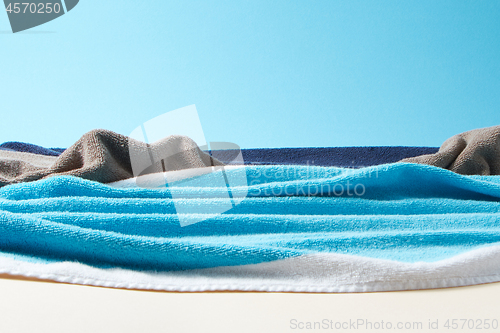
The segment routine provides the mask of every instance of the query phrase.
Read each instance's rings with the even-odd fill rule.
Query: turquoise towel
[[[204,186],[216,173],[199,177],[186,186],[180,183],[164,189],[118,188],[74,177],[55,177],[38,181],[7,186],[0,189],[0,251],[38,259],[76,261],[99,267],[117,266],[139,270],[169,271],[213,267],[255,264],[316,253],[327,252],[401,261],[410,263],[419,261],[434,262],[485,246],[498,245],[500,241],[500,176],[464,176],[432,166],[398,163],[359,169],[301,166],[255,166],[225,171],[228,177],[246,175],[249,187],[232,187],[232,196],[247,195],[237,206],[221,214],[216,213],[218,205],[226,205],[227,187]],[[184,227],[179,226],[174,200],[182,203],[190,212],[185,218],[199,219],[201,214],[206,220]],[[176,197],[172,199],[171,191],[175,189]]]

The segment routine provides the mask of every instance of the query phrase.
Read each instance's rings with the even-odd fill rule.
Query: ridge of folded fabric
[[[331,166],[340,167],[363,167],[397,162],[401,159],[435,153],[440,149],[436,147],[387,146],[373,146],[355,147],[314,147],[280,148],[242,148],[241,151],[243,163],[247,165],[274,165],[278,164],[299,165]],[[67,149],[61,148],[45,148],[34,144],[18,142],[6,142],[0,145],[0,150],[16,151],[49,156],[58,156]],[[215,150],[209,151],[210,155],[227,164],[236,164],[234,160],[235,151],[230,149],[225,150]]]
[[[27,143],[19,142],[15,142],[9,141],[11,142],[5,142],[0,145],[0,150],[6,150],[36,154],[50,156],[58,156],[67,149],[61,148],[46,148],[38,145]]]
[[[426,164],[435,166],[450,170],[457,173],[467,175],[500,175],[500,126],[494,126],[485,128],[476,129],[455,135],[444,142],[437,153],[408,158],[402,160],[399,162]]]
[[[148,172],[168,171],[217,165],[223,165],[221,162],[200,150],[194,141],[187,137],[181,136],[171,136],[150,145],[107,130],[94,130],[85,134],[74,144],[58,156],[47,156],[29,153],[0,150],[0,186],[23,182],[33,181],[57,175],[69,175],[100,182],[107,183],[134,177],[134,172],[130,154],[131,151],[141,156],[139,163],[151,163],[150,156],[155,161],[162,161],[161,165],[153,162]]]

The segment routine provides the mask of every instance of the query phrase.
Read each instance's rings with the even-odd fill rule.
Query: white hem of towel
[[[130,289],[187,292],[218,291],[302,292],[367,292],[412,290],[454,287],[488,283],[500,281],[500,246],[491,246],[474,250],[443,260],[431,263],[425,262],[409,263],[333,253],[319,253],[257,264],[168,272],[146,272],[120,268],[98,268],[75,262],[36,263],[19,260],[0,255],[0,273],[73,284]]]

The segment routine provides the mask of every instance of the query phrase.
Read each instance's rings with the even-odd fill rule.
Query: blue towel
[[[196,181],[186,188],[180,183],[162,189],[118,188],[74,177],[54,177],[40,181],[10,185],[0,189],[0,251],[56,261],[69,260],[102,267],[118,266],[139,270],[171,271],[224,266],[234,266],[271,262],[316,253],[334,253],[400,261],[410,263],[422,261],[433,262],[483,247],[500,244],[500,178],[495,176],[462,176],[447,170],[425,165],[396,163],[360,169],[345,169],[330,167],[290,166],[256,166],[226,170],[227,177],[246,175],[249,187],[232,187],[232,195],[248,194],[240,204],[221,214],[214,213],[217,207],[226,204],[227,186],[216,187],[196,186]],[[203,215],[206,220],[181,228],[175,209],[175,199],[191,210],[186,217],[196,219]],[[214,173],[197,178],[200,185],[205,184]],[[171,193],[175,188],[177,195],[173,200]]]

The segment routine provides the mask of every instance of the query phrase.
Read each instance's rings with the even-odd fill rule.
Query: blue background
[[[12,34],[6,13],[0,13],[0,74],[1,120],[0,141],[24,141],[52,147],[69,146],[85,132],[95,128],[105,128],[127,135],[143,122],[168,111],[195,103],[208,141],[232,141],[244,148],[273,147],[401,145],[439,146],[448,137],[467,130],[500,124],[500,1],[254,1],[110,1],[82,0],[72,11],[58,19],[22,33]]]

